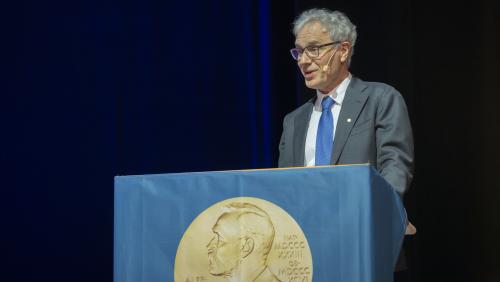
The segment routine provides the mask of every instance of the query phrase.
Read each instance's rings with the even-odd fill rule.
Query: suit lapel
[[[305,150],[305,143],[308,127],[310,120],[314,104],[315,98],[313,98],[308,101],[307,106],[303,108],[301,112],[296,115],[294,122],[295,127],[294,134],[294,162],[296,166],[304,166]]]
[[[362,81],[354,77],[353,77],[347,89],[338,120],[337,122],[332,155],[332,164],[337,164],[340,156],[353,126],[355,123],[362,109],[366,102],[368,95],[361,93],[367,87]]]

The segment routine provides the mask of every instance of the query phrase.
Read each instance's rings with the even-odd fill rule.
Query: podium
[[[115,177],[114,268],[114,282],[217,281],[267,281],[382,282],[393,281],[393,270],[401,247],[406,225],[406,214],[399,196],[385,180],[369,165],[354,165],[305,168],[162,174],[129,176],[119,176]]]

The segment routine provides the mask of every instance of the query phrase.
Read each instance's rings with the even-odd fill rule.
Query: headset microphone
[[[335,51],[330,57],[327,63],[327,64],[322,67],[323,72],[327,72],[328,71],[330,62],[334,55],[336,54],[337,50],[335,50]]]

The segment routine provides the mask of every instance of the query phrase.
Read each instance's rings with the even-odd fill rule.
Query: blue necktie
[[[326,165],[330,165],[333,146],[333,115],[331,111],[332,105],[336,102],[329,96],[323,98],[322,103],[322,112],[319,123],[317,133],[316,139],[315,162],[316,166]]]

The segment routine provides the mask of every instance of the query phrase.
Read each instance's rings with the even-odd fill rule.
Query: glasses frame
[[[321,48],[332,45],[341,43],[343,41],[336,41],[328,43],[319,45],[314,45],[308,46],[304,48],[294,48],[290,49],[290,52],[294,60],[299,61],[302,56],[303,53],[305,52],[309,58],[315,58],[319,57],[320,52],[319,52]],[[297,59],[294,55],[294,52],[297,52]]]

